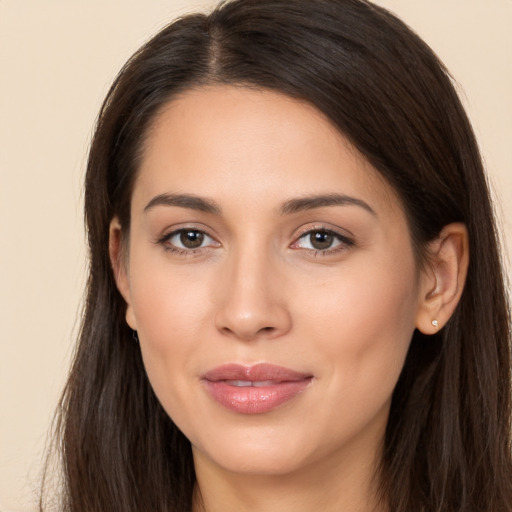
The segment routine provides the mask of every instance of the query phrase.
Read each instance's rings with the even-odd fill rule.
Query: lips
[[[221,405],[230,410],[242,414],[260,414],[269,412],[292,399],[307,388],[312,380],[312,375],[295,371],[281,366],[266,364],[260,364],[249,366],[234,364],[228,364],[213,369],[205,374],[202,379],[208,392],[213,399]]]

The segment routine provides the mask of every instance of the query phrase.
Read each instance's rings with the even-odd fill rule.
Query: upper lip
[[[296,371],[282,366],[265,363],[261,363],[247,366],[242,364],[230,363],[214,368],[203,375],[203,379],[211,382],[222,381],[251,381],[255,382],[262,381],[271,381],[275,383],[299,381],[311,378],[311,374]]]

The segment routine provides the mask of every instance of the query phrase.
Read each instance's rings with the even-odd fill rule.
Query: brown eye
[[[325,250],[330,248],[334,244],[335,239],[334,235],[328,232],[324,231],[314,231],[309,234],[310,239],[310,243],[313,248],[317,250]]]
[[[179,239],[182,246],[188,249],[192,249],[199,248],[203,244],[205,237],[204,233],[194,230],[184,230],[180,232]]]
[[[329,254],[338,250],[345,249],[354,245],[353,240],[336,232],[326,229],[315,229],[305,233],[291,246],[294,248],[307,249],[319,253]]]
[[[163,245],[164,245],[166,249],[173,251],[183,251],[181,252],[193,251],[197,249],[204,249],[210,247],[218,247],[220,244],[206,233],[197,229],[185,228],[174,231],[164,237],[158,242]]]

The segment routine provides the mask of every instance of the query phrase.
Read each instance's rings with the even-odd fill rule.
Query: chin
[[[197,443],[192,442],[194,456],[195,460],[208,461],[217,467],[229,472],[250,475],[282,476],[294,473],[322,458],[322,454],[325,450],[321,442],[316,442],[311,437],[302,432],[268,426],[264,427],[232,429],[222,434],[212,432],[212,437]]]
[[[287,450],[287,454],[280,446],[263,449],[256,447],[246,447],[242,449],[231,450],[220,453],[209,453],[193,448],[194,456],[195,460],[200,459],[209,459],[211,463],[227,472],[243,475],[254,476],[285,476],[299,471],[303,466],[307,465],[306,461],[295,452]]]

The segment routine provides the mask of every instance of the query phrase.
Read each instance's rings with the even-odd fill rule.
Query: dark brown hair
[[[209,15],[189,15],[171,23],[146,44],[124,66],[110,90],[100,113],[88,161],[85,195],[85,211],[90,253],[90,269],[83,322],[73,367],[61,403],[57,428],[64,471],[62,510],[73,512],[149,512],[190,511],[195,476],[189,443],[160,406],[147,379],[137,344],[124,320],[125,304],[116,288],[108,253],[109,222],[117,215],[126,234],[129,230],[131,193],[147,128],[163,105],[184,90],[210,84],[234,84],[273,90],[307,101],[324,113],[398,192],[406,212],[418,258],[425,256],[425,246],[448,222],[464,222],[470,239],[470,265],[465,289],[454,315],[439,333],[430,337],[414,333],[404,369],[394,392],[379,474],[381,496],[392,512],[494,512],[512,510],[510,424],[510,325],[494,220],[486,182],[475,138],[447,71],[426,44],[391,13],[364,0],[235,0],[224,3]]]

